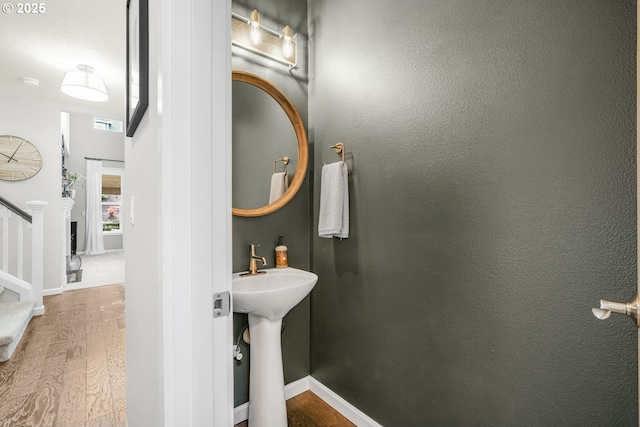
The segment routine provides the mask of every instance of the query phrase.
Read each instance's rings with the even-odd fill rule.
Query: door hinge
[[[213,318],[224,317],[229,316],[230,312],[230,293],[227,291],[223,292],[214,294],[213,301]]]

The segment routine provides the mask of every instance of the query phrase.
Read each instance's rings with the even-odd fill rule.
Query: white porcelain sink
[[[232,275],[233,312],[248,313],[251,343],[249,406],[249,427],[287,427],[287,422],[281,347],[281,329],[283,317],[309,294],[318,279],[316,274],[295,268],[294,267],[263,269],[267,273],[250,276],[241,276],[241,272]]]
[[[232,290],[234,302],[234,311],[240,313],[246,313],[274,320],[282,319],[288,312],[308,295],[316,283],[318,278],[315,273],[289,267],[285,268],[274,268],[261,270],[267,273],[242,277],[239,272],[233,275],[232,284]]]

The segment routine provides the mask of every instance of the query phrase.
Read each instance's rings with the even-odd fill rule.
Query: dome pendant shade
[[[93,68],[85,65],[79,65],[77,70],[73,70],[66,72],[60,87],[62,92],[73,97],[84,100],[98,102],[105,101],[109,99],[106,87],[103,80],[98,76],[93,73]]]

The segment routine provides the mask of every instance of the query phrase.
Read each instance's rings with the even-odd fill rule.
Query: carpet
[[[15,349],[31,317],[31,312],[35,304],[33,301],[18,301],[14,302],[9,302],[0,304],[0,362],[8,360]]]
[[[65,284],[64,290],[73,290],[125,283],[125,263],[123,251],[114,251],[99,255],[92,255],[80,254],[82,261],[82,280],[77,282]]]

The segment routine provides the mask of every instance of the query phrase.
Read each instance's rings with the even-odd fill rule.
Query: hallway
[[[11,360],[0,364],[0,427],[20,426],[56,427],[81,426],[93,427],[102,426],[124,427],[126,422],[125,333],[124,300],[124,285],[117,285],[65,292],[59,295],[45,297],[46,315],[33,318]]]

